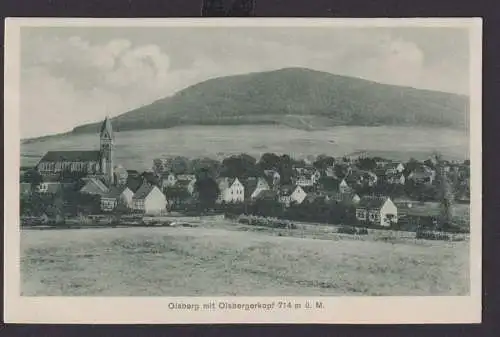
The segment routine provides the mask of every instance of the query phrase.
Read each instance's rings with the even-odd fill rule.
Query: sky
[[[278,27],[26,27],[21,28],[21,138],[27,138],[68,131],[78,125],[101,120],[106,116],[115,116],[173,94],[189,86],[211,78],[291,67],[303,67],[335,74],[357,77],[383,83],[462,94],[469,94],[469,35],[465,28],[435,28],[402,27],[380,28],[343,28],[338,27]]]

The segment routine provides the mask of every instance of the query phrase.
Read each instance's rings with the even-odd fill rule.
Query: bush
[[[368,230],[365,228],[360,228],[357,230],[357,234],[360,235],[368,235]]]
[[[275,218],[270,218],[255,216],[240,216],[238,220],[239,223],[246,224],[254,226],[259,226],[273,228],[284,228],[295,229],[298,227],[289,221]]]
[[[338,228],[337,233],[345,234],[349,234],[353,235],[358,233],[357,229],[355,227],[349,226],[342,226]]]
[[[436,232],[426,230],[419,229],[416,233],[416,239],[433,240],[450,241],[450,236],[444,233]]]

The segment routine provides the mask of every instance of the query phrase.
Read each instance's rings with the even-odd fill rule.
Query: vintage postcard
[[[481,321],[481,73],[482,19],[98,19],[10,18],[6,20],[5,77],[5,318],[6,322],[41,323],[468,323]]]

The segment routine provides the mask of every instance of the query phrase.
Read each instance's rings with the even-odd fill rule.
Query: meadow
[[[446,158],[461,160],[468,158],[469,152],[469,138],[465,132],[450,129],[407,127],[369,127],[347,126],[329,128],[321,130],[308,131],[275,125],[240,125],[236,126],[190,126],[159,130],[146,130],[119,132],[115,133],[116,155],[116,162],[130,169],[144,170],[151,167],[154,158],[176,155],[191,157],[210,157],[219,159],[234,154],[247,153],[257,157],[266,152],[285,153],[297,158],[305,158],[322,154],[340,156],[358,151],[366,151],[371,155],[376,155],[406,162],[412,157],[425,160],[435,151],[442,153]],[[99,138],[97,134],[70,134],[21,143],[21,165],[34,165],[48,150],[99,149]]]
[[[283,295],[318,296],[463,295],[469,294],[469,249],[468,240],[451,242],[415,240],[408,233],[380,232],[366,236],[353,236],[333,233],[330,226],[318,227],[313,232],[302,229],[291,231],[249,227],[222,220],[212,223],[198,222],[198,228],[177,227],[147,228],[127,228],[48,230],[22,230],[21,235],[21,289],[24,296],[236,296],[278,296]]]

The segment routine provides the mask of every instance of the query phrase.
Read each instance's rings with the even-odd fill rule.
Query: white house
[[[217,179],[217,183],[219,188],[219,195],[217,201],[219,203],[234,203],[243,202],[245,197],[244,193],[245,189],[242,183],[236,178],[232,178],[225,177]]]
[[[155,214],[160,213],[166,209],[167,200],[165,196],[157,186],[147,183],[143,183],[143,185],[137,190],[132,199],[132,207],[134,210],[143,212],[146,214]]]
[[[339,192],[344,193],[349,193],[351,190],[350,186],[347,183],[345,179],[341,179],[343,180],[339,183]]]
[[[396,206],[393,202],[389,197],[363,197],[358,203],[356,207],[356,217],[358,221],[365,222],[376,225],[384,227],[390,227],[392,223],[397,223],[398,219],[398,210]]]
[[[387,182],[391,184],[397,184],[404,185],[406,181],[404,174],[400,173],[396,174],[393,174],[388,176],[387,178]]]
[[[112,186],[107,193],[101,195],[101,210],[106,211],[111,211],[115,209],[119,204],[126,206],[128,208],[132,208],[132,202],[134,194],[127,186],[119,187]]]
[[[261,192],[266,190],[270,190],[270,186],[269,185],[265,179],[261,177],[249,177],[244,183],[244,189],[245,199],[255,200],[260,193]]]
[[[279,202],[286,205],[286,206],[290,206],[292,204],[301,204],[307,196],[307,193],[303,190],[301,186],[295,185],[291,186],[283,186],[280,192],[279,198]]]
[[[386,173],[388,175],[394,174],[401,173],[403,172],[405,168],[403,164],[401,163],[391,163],[391,164],[387,166]]]

